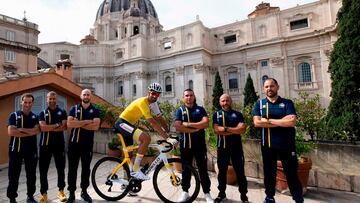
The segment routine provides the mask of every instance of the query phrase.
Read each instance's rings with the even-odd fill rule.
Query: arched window
[[[193,80],[189,80],[188,84],[188,88],[193,90]]]
[[[299,77],[298,79],[300,83],[312,82],[311,73],[311,67],[309,63],[304,62],[298,65],[298,77]]]
[[[165,79],[165,91],[168,92],[172,92],[172,86],[171,77],[169,76],[168,75]]]
[[[263,85],[265,81],[269,78],[267,75],[263,75],[261,79],[262,81],[262,85]]]

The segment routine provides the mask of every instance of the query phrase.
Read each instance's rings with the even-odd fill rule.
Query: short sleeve
[[[35,117],[35,125],[39,124],[39,116],[35,114],[34,113]]]
[[[175,114],[175,120],[180,121],[182,121],[182,113],[181,108],[182,107],[178,108]]]
[[[253,115],[254,116],[261,116],[260,109],[260,100],[258,100],[254,106],[253,109],[253,113],[252,111]]]
[[[219,112],[214,112],[212,116],[212,123],[213,125],[216,124],[220,124],[218,123],[217,114]]]
[[[93,118],[100,118],[100,113],[98,109],[96,108],[94,108]]]
[[[12,112],[9,116],[8,121],[8,126],[12,126],[10,125],[16,126],[16,112]]]
[[[64,120],[67,120],[67,113],[63,108],[62,111],[62,119],[61,117],[62,121]]]
[[[241,123],[245,123],[243,115],[241,112],[238,112],[237,114],[238,118],[238,122]]]
[[[75,106],[72,106],[69,112],[69,116],[71,116],[75,118],[76,117],[75,114]]]
[[[204,117],[208,117],[207,113],[203,107],[200,107],[201,115]]]
[[[286,115],[296,115],[296,113],[295,109],[294,104],[291,100],[287,100],[286,111]]]
[[[157,102],[153,102],[155,103],[152,103],[149,105],[151,110],[155,113],[154,114],[158,116],[161,115],[161,112]]]
[[[39,121],[45,121],[45,116],[44,111],[41,111],[39,114],[38,119],[39,117]]]
[[[150,112],[150,108],[147,102],[144,101],[146,100],[142,100],[139,104],[139,106],[140,110],[145,118],[145,119],[149,119],[153,117],[151,115]]]

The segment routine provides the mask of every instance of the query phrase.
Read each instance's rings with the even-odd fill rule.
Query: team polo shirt
[[[261,116],[262,118],[273,119],[280,119],[288,115],[296,115],[295,107],[291,100],[282,98],[279,96],[275,102],[271,103],[267,98],[257,101],[254,107],[253,112],[253,116]],[[266,146],[270,148],[289,149],[295,149],[295,127],[275,127],[273,128],[260,128],[261,138],[262,142],[262,146]]]
[[[242,113],[239,112],[231,109],[231,110],[227,111],[221,110],[218,111],[213,113],[213,125],[216,124],[220,126],[229,127],[235,127],[240,123],[244,123],[244,119]],[[231,135],[225,135],[227,136],[218,135],[217,147],[220,148],[226,148],[233,144],[241,146],[241,143],[239,144],[239,142],[241,142],[241,137],[240,134],[233,134]]]
[[[49,108],[48,108],[40,112],[39,117],[39,121],[45,121],[47,125],[56,124],[62,124],[62,120],[67,120],[67,114],[65,110],[58,107],[58,106],[53,110]],[[42,132],[41,135],[40,142],[40,146],[45,146],[52,145],[61,144],[64,142],[63,131],[56,132],[54,131],[51,131],[47,132]]]
[[[207,114],[204,108],[195,104],[194,104],[192,108],[189,108],[184,105],[178,108],[176,112],[175,119],[176,121],[191,122],[199,122],[204,118],[202,117],[207,117]],[[187,147],[190,148],[204,146],[206,147],[205,140],[205,131],[206,130],[202,129],[198,131],[193,133],[181,133],[180,141],[181,141],[183,149]]]
[[[72,106],[70,110],[69,115],[77,119],[78,120],[92,120],[95,118],[99,118],[99,110],[95,108],[91,103],[87,109],[83,108],[81,104],[77,104],[79,105]],[[93,130],[88,130],[81,128],[72,128],[71,132],[70,141],[72,143],[78,143],[93,144],[94,132]]]
[[[26,115],[21,111],[18,111],[11,113],[8,120],[8,126],[12,125],[17,127],[15,128],[34,128],[37,124],[38,126],[38,116],[32,112],[31,112],[27,115]],[[36,144],[37,140],[36,138],[36,134],[32,135],[34,136],[20,137],[11,136],[9,147],[9,150],[12,151],[17,152],[31,150],[36,149]]]
[[[132,102],[120,115],[119,117],[122,119],[126,120],[128,122],[133,125],[134,125],[143,115],[145,119],[149,119],[153,117],[152,116],[150,112],[151,108],[155,113],[155,114],[160,115],[160,111],[158,107],[156,102],[151,104],[149,104],[148,97],[141,97]]]

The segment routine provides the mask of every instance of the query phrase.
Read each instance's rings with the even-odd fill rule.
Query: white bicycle
[[[126,146],[123,138],[121,134],[117,133],[122,145],[122,147],[125,157],[124,159],[113,157],[105,157],[100,159],[93,168],[91,178],[93,187],[99,196],[108,201],[116,201],[125,197],[129,191],[136,193],[140,191],[142,187],[142,180],[139,180],[130,176],[130,169],[129,169],[131,158],[130,160],[129,152],[138,148],[138,146]],[[154,171],[152,179],[154,189],[159,198],[166,203],[176,203],[182,192],[182,172],[175,169],[175,163],[181,163],[181,159],[177,158],[167,158],[167,153],[173,149],[173,145],[165,140],[160,140],[155,144],[150,144],[148,148],[153,148],[159,150],[159,154],[153,162],[148,167],[144,166],[141,170],[147,175]],[[188,191],[190,196],[186,202],[192,202],[197,198],[200,188],[200,180],[199,175],[193,166],[189,165],[186,165],[181,168],[189,170],[190,182],[190,187]]]

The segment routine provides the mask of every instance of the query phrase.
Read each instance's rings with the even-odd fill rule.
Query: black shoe
[[[83,200],[84,201],[88,203],[92,203],[92,199],[86,191],[82,191],[81,193],[81,197]]]
[[[33,196],[31,197],[28,196],[26,200],[26,203],[38,203],[37,200],[36,202]]]
[[[16,199],[15,198],[11,198],[10,201],[10,203],[17,203]]]
[[[214,203],[221,203],[226,200],[226,195],[222,193],[218,193],[220,194],[215,198]]]
[[[263,203],[276,203],[274,198],[272,197],[266,197]]]
[[[248,197],[245,195],[241,195],[240,198],[243,203],[249,203]]]
[[[75,203],[75,194],[74,193],[70,193],[69,197],[66,202],[67,203]]]

